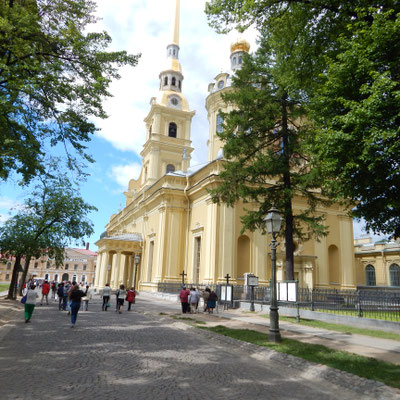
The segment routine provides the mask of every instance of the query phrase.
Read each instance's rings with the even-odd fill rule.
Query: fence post
[[[361,293],[358,289],[357,294],[357,307],[358,317],[362,317],[363,316],[362,314],[361,297]]]
[[[311,311],[314,311],[314,295],[313,297],[314,291],[314,287],[311,291]]]

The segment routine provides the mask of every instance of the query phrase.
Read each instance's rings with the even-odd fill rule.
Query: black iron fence
[[[300,308],[331,313],[362,317],[388,320],[400,322],[400,288],[381,288],[373,290],[360,288],[356,290],[314,289],[298,288],[297,293],[297,302],[277,302],[280,306]],[[242,301],[249,302],[251,299],[251,292],[250,287],[241,285],[232,285],[232,292],[233,302]],[[269,286],[259,286],[254,288],[254,302],[261,304],[269,304],[270,300],[270,290]],[[159,292],[174,293],[178,294],[182,286],[182,283],[159,283],[158,288]],[[186,287],[197,287],[200,291],[208,287],[216,292],[219,298],[221,298],[221,287],[225,285],[206,285],[202,284],[186,283]]]

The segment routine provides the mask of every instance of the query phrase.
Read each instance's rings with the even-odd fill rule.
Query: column
[[[211,283],[215,282],[216,276],[216,271],[215,271],[217,256],[216,258],[217,244],[217,239],[216,235],[218,226],[218,205],[212,202],[210,198],[207,201],[207,224],[205,232],[206,233],[205,242],[205,280]]]
[[[231,278],[236,279],[234,268],[234,253],[236,248],[235,237],[235,223],[234,225],[235,210],[233,207],[229,207],[225,205],[220,205],[221,215],[221,229],[219,233],[221,240],[220,253],[218,259],[219,265],[217,278],[225,283],[225,278],[226,274],[230,274]]]
[[[96,267],[94,281],[94,287],[98,289],[99,283],[101,272],[101,261],[103,256],[103,252],[100,252],[98,255],[96,262]]]
[[[119,285],[118,284],[119,273],[121,256],[121,252],[119,250],[117,253],[113,255],[112,261],[112,265],[111,274],[112,272],[111,285],[112,289],[117,289]]]
[[[107,266],[108,258],[109,256],[107,251],[104,251],[100,254],[102,254],[101,261],[101,265],[99,265],[99,273],[98,288],[101,289],[105,286],[107,273]]]
[[[342,279],[341,280],[342,287],[347,288],[354,288],[355,284],[355,264],[354,247],[353,230],[353,226],[352,219],[346,216],[340,216],[340,258]]]
[[[122,284],[126,285],[125,276],[126,267],[127,255],[125,254],[121,254],[120,267],[119,266],[118,282],[118,286]]]

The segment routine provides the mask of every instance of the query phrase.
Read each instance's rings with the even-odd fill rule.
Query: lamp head
[[[134,262],[137,264],[139,264],[140,260],[140,258],[139,254],[136,254],[134,258]]]
[[[276,208],[272,207],[268,212],[264,220],[267,230],[268,233],[273,235],[279,233],[281,229],[282,223],[282,217],[281,217],[279,212]]]

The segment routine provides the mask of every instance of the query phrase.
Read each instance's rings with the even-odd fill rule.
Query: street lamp
[[[272,251],[271,253],[272,269],[271,290],[270,313],[270,319],[269,340],[273,342],[281,342],[281,337],[279,329],[279,319],[277,299],[276,286],[276,249],[278,245],[276,238],[277,235],[280,231],[282,223],[282,219],[277,209],[271,208],[268,213],[264,220],[266,225],[267,231],[272,237],[270,246]]]
[[[140,255],[138,254],[136,254],[134,258],[135,269],[134,270],[134,284],[133,286],[135,290],[136,288],[136,279],[137,271],[137,267],[140,261]]]

